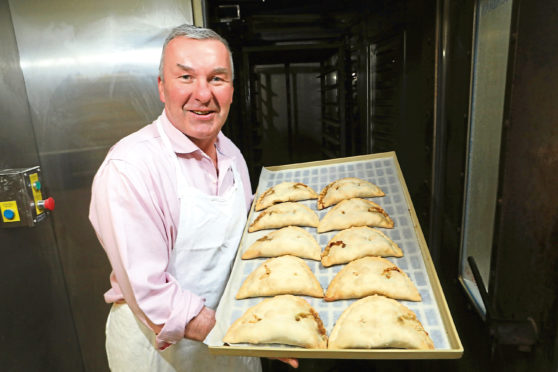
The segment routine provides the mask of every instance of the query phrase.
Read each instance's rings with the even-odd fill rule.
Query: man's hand
[[[299,365],[298,359],[292,358],[277,358],[271,357],[268,359],[275,359],[287,364],[296,369]]]
[[[184,334],[185,338],[186,338],[198,341],[203,341],[207,336],[214,326],[216,322],[215,315],[215,311],[206,307],[203,307],[199,314],[190,321],[186,326]]]

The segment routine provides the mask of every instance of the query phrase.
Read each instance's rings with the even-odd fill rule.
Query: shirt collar
[[[166,114],[164,109],[161,118],[162,126],[165,133],[168,137],[171,144],[172,148],[175,153],[184,153],[182,154],[192,153],[197,151],[202,152],[200,148],[195,144],[183,133],[179,130],[171,123]],[[224,154],[221,146],[223,133],[219,131],[215,145],[218,152]]]

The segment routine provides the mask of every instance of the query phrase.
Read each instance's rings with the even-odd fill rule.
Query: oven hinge
[[[533,345],[538,341],[538,328],[536,322],[532,317],[522,320],[510,320],[499,316],[488,299],[488,293],[485,286],[474,258],[470,256],[468,261],[479,290],[481,297],[486,309],[486,321],[493,346],[502,345],[513,345],[517,346],[519,351],[530,352]]]

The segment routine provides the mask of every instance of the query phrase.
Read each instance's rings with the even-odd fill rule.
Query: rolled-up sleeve
[[[113,268],[112,279],[116,281],[124,299],[139,319],[157,333],[157,347],[163,348],[184,338],[184,331],[187,323],[200,312],[204,305],[204,300],[181,286],[167,271],[171,251],[176,232],[176,228],[166,207],[169,201],[160,185],[156,185],[146,170],[121,160],[112,160],[105,162],[95,177],[93,184],[89,218]]]

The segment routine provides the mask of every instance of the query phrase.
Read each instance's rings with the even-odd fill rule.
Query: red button
[[[44,201],[44,207],[46,210],[50,210],[50,211],[54,210],[55,206],[55,200],[51,197],[50,197],[45,200]]]

